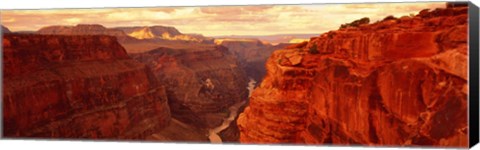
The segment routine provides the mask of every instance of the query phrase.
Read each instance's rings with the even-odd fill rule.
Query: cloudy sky
[[[319,34],[331,30],[337,29],[339,25],[348,22],[364,17],[369,17],[371,22],[382,19],[388,15],[392,15],[398,17],[411,14],[417,14],[420,10],[428,8],[432,9],[445,7],[445,3],[425,2],[419,3],[382,3],[360,4],[332,4],[310,5],[273,5],[239,6],[191,7],[168,7],[146,8],[119,8],[97,9],[65,9],[43,10],[3,10],[0,12],[1,18],[1,23],[13,31],[37,30],[44,26],[55,25],[100,24],[107,27],[130,26],[148,26],[155,25],[174,26],[183,33],[197,33],[209,36],[228,35],[262,35],[285,34]]]

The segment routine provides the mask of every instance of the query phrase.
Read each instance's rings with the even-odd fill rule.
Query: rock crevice
[[[89,36],[85,35],[66,36],[54,35],[29,35],[7,34],[3,36],[4,48],[4,56],[3,121],[3,132],[5,137],[68,138],[109,139],[143,139],[166,126],[170,119],[170,109],[167,103],[167,95],[164,88],[157,81],[150,69],[146,66],[130,58],[114,37],[108,36],[93,35]]]
[[[337,31],[331,31],[313,38],[307,43],[275,51],[266,63],[267,73],[260,87],[255,89],[248,105],[237,121],[240,132],[240,143],[289,143],[359,145],[417,145],[465,147],[468,145],[467,122],[467,56],[466,37],[467,7],[458,6],[424,11],[413,17],[390,18],[370,24],[366,21],[352,25],[345,25]],[[309,49],[316,49],[319,53],[312,53]]]

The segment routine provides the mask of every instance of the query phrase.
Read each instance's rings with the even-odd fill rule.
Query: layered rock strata
[[[51,35],[106,35],[115,36],[121,45],[125,48],[128,53],[142,53],[159,47],[180,48],[201,47],[205,44],[212,44],[214,39],[205,37],[201,35],[183,34],[173,27],[156,26],[146,27],[125,27],[107,28],[98,24],[79,24],[75,26],[50,26],[44,27],[37,31],[36,34]]]
[[[247,84],[247,79],[243,70],[240,68],[237,60],[225,47],[220,46],[211,45],[203,49],[173,49],[161,47],[148,52],[132,55],[135,59],[148,65],[162,84],[166,85],[168,94],[169,102],[173,117],[188,124],[201,128],[212,128],[221,124],[224,118],[228,117],[228,107],[238,102],[246,100],[248,92],[246,88]]]
[[[165,90],[157,81],[152,72],[144,65],[130,58],[114,37],[94,35],[87,36],[31,35],[5,34],[3,38],[3,130],[3,136],[13,138],[17,137],[54,138],[121,139],[143,139],[160,130],[169,124],[170,116],[170,111]]]
[[[212,44],[213,42],[213,38],[204,37],[203,35],[197,34],[184,34],[180,32],[175,28],[174,27],[160,26],[137,26],[135,27],[118,27],[113,29],[123,30],[121,31],[123,31],[130,36],[139,39],[149,39],[153,40],[158,39],[162,40],[181,41],[189,41],[199,43],[207,43]]]
[[[122,43],[131,42],[137,42],[139,41],[134,38],[129,36],[121,30],[115,29],[110,29],[98,24],[79,24],[75,26],[50,26],[44,27],[40,29],[35,33],[37,34],[50,35],[104,35],[115,36],[118,40],[118,41]]]
[[[447,4],[447,8],[421,11],[418,15],[412,17],[390,18],[370,24],[362,22],[356,26],[345,26],[336,31],[331,31],[311,39],[310,42],[274,52],[267,62],[267,74],[262,83],[254,92],[247,107],[237,120],[240,132],[240,143],[291,143],[357,145],[412,145],[464,147],[468,146],[467,103],[468,88],[467,75],[467,7]]]
[[[242,68],[246,71],[247,75],[260,83],[262,79],[266,73],[265,63],[268,58],[275,50],[282,49],[290,44],[283,43],[275,45],[268,43],[255,39],[217,39],[215,44],[221,45],[227,47],[229,51],[237,57],[241,64]]]

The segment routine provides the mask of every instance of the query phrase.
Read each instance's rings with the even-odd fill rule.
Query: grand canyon
[[[466,3],[448,2],[404,5],[398,4],[360,4],[336,4],[352,10],[375,9],[379,6],[398,10],[409,9],[398,16],[382,9],[371,18],[354,15],[355,19],[332,25],[322,30],[309,26],[309,31],[297,31],[275,24],[279,29],[271,28],[272,34],[263,33],[250,35],[240,34],[206,34],[200,31],[195,33],[187,26],[181,26],[187,33],[172,25],[158,24],[129,24],[124,20],[116,22],[76,22],[72,25],[46,23],[30,28],[29,16],[38,17],[36,13],[19,10],[5,10],[2,14],[3,85],[2,108],[3,138],[15,138],[133,141],[274,144],[339,145],[468,147],[467,98],[468,94],[468,49],[467,45],[468,9]],[[231,6],[226,9],[227,14],[236,11],[250,11],[237,20],[228,17],[227,22],[248,21],[244,17],[257,11],[301,11],[300,7]],[[192,9],[192,13],[222,15],[221,8],[210,7],[206,9]],[[59,16],[71,21],[72,13],[59,11]],[[311,24],[320,26],[329,24],[310,19]],[[183,12],[179,10],[162,9],[162,13]],[[174,23],[189,24],[195,22],[184,21],[182,17]],[[261,22],[262,15],[254,15],[252,20]],[[235,26],[239,30],[254,30]],[[45,14],[56,15],[54,11]]]

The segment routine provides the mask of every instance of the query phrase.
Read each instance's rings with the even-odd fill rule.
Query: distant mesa
[[[117,27],[113,29],[123,30],[126,34],[130,35],[134,34],[138,36],[140,32],[150,33],[152,36],[152,37],[142,37],[145,38],[153,38],[153,36],[153,35],[157,35],[168,34],[174,36],[183,34],[176,29],[177,28],[166,26],[135,26],[131,27]]]
[[[2,33],[11,33],[11,31],[6,27],[2,25],[1,24],[1,29]]]
[[[159,26],[125,27],[107,28],[101,25],[97,24],[79,24],[75,26],[50,26],[42,28],[36,32],[39,34],[76,35],[107,35],[114,36],[118,38],[119,42],[129,42],[141,40],[160,40],[183,41],[190,41],[202,43],[213,43],[213,38],[209,38],[198,34],[183,34],[173,27]]]
[[[50,35],[48,34],[55,35],[104,35],[115,36],[119,42],[135,41],[136,39],[131,37],[127,35],[121,30],[114,29],[110,29],[98,24],[79,24],[75,26],[57,26],[59,25],[43,27],[36,32],[37,34]]]
[[[277,34],[275,35],[240,35],[220,36],[216,36],[213,38],[220,39],[257,39],[266,42],[270,43],[273,45],[275,45],[281,43],[288,43],[293,39],[309,39],[310,37],[314,37],[320,35],[318,34]]]
[[[197,34],[184,34],[180,32],[175,28],[174,27],[162,26],[139,26],[135,27],[118,27],[113,29],[123,30],[127,35],[128,35],[137,39],[153,39],[174,40],[191,41],[196,42],[207,43],[211,43],[213,42],[213,38],[204,37],[203,35]]]
[[[101,25],[97,24],[79,24],[75,26],[50,26],[44,27],[37,31],[37,33],[42,34],[53,34],[72,35],[105,35],[118,36],[122,36],[126,34],[121,31],[122,30],[109,29]]]
[[[155,38],[155,34],[154,36],[153,34],[150,30],[149,28],[145,28],[141,29],[137,31],[135,31],[127,35],[134,37],[138,39],[150,39]],[[168,34],[167,32],[166,34]]]
[[[257,39],[249,38],[217,38],[219,39],[215,39],[214,42],[215,44],[220,45],[223,43],[233,42],[236,43],[251,43],[260,45],[265,44],[270,44],[267,42],[263,42]]]
[[[75,26],[49,26],[42,28],[36,32],[37,34],[52,35],[104,35],[115,36],[120,44],[126,49],[128,53],[136,53],[143,52],[157,48],[161,46],[178,49],[195,47],[198,48],[203,48],[205,44],[213,44],[213,38],[209,38],[198,34],[183,34],[173,27],[159,26],[145,26],[123,27],[107,28],[98,24],[79,24]]]
[[[307,42],[311,39],[292,39],[287,43],[301,43],[307,41]]]

